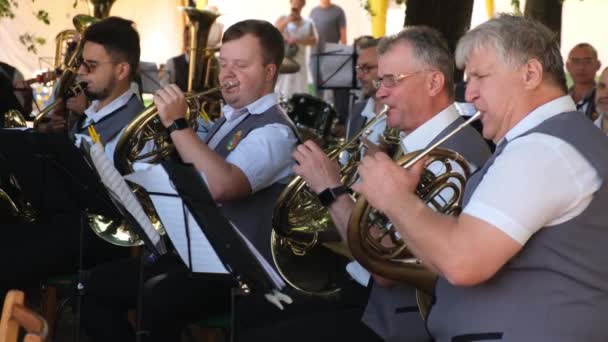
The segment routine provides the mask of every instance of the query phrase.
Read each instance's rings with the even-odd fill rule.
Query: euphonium
[[[384,214],[369,206],[367,202],[363,196],[359,196],[349,222],[348,234],[348,245],[353,256],[360,263],[370,272],[389,279],[410,284],[418,290],[419,307],[423,313],[429,306],[428,295],[432,294],[436,276],[426,269],[409,251],[406,243],[396,231]],[[440,145],[467,125],[478,118],[480,114],[476,114],[440,140],[423,151],[417,151],[409,153],[400,158],[397,163],[404,168],[408,168],[426,156],[426,166],[416,190],[418,197],[437,212],[450,215],[460,215],[465,184],[470,172],[468,164],[464,158],[456,152],[438,147]]]
[[[161,160],[175,156],[175,149],[167,133],[160,120],[156,106],[152,104],[136,117],[125,129],[117,143],[114,155],[114,163],[118,171],[124,175],[134,172],[133,163],[140,161],[148,163],[159,163]],[[113,244],[121,246],[136,246],[144,243],[131,228],[123,222],[116,222],[99,215],[90,215],[89,224],[95,233],[103,239]],[[208,96],[219,92],[224,88],[229,88],[239,85],[234,81],[206,91],[192,94],[187,94],[186,99],[188,106],[186,118],[192,128],[196,128],[196,118],[207,114],[200,114],[204,110],[200,105],[201,100]],[[164,230],[150,199],[140,187],[130,183],[133,190],[142,204],[144,210],[150,219],[155,229],[163,236]]]
[[[71,96],[76,84],[77,72],[80,66],[83,48],[82,39],[77,44],[77,45],[73,53],[62,71],[61,78],[58,80],[59,84],[56,90],[55,96],[58,98],[65,98]],[[87,15],[80,14],[75,16],[73,19],[74,28],[82,35],[87,28],[92,24],[99,20],[95,18]],[[36,129],[43,120],[57,105],[57,100],[56,100],[44,109],[35,117],[33,126]]]
[[[316,195],[308,186],[301,177],[296,177],[291,181],[280,195],[273,212],[273,230],[271,234],[271,249],[275,265],[282,277],[294,288],[305,293],[315,295],[329,295],[338,293],[342,285],[348,278],[345,272],[345,264],[352,258],[335,227],[327,209],[321,205]],[[348,185],[354,181],[359,160],[361,147],[359,141],[360,137],[368,131],[375,123],[386,115],[389,107],[385,108],[348,142],[331,150],[328,155],[331,160],[335,159],[344,153],[349,153],[350,157],[343,164],[340,171],[340,177],[343,184]]]

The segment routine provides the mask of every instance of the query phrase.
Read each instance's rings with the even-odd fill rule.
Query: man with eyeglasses
[[[79,81],[83,82],[86,94],[92,100],[91,104],[71,127],[67,127],[66,118],[56,110],[47,124],[57,129],[64,129],[62,133],[23,132],[19,131],[0,131],[0,164],[15,176],[21,187],[24,200],[31,203],[37,212],[37,219],[32,223],[13,223],[16,219],[4,218],[1,222],[4,235],[0,243],[0,262],[5,273],[0,284],[0,298],[4,298],[6,289],[36,286],[47,277],[76,272],[79,256],[81,218],[79,198],[85,187],[90,187],[92,181],[80,154],[73,145],[79,146],[84,140],[91,142],[88,127],[94,127],[110,159],[114,160],[114,148],[125,127],[145,108],[130,87],[139,62],[140,50],[138,33],[133,29],[131,21],[116,17],[111,17],[89,26],[83,37],[84,47],[82,55],[83,61],[78,71]],[[90,265],[128,254],[128,249],[115,247],[96,237],[88,227],[84,230],[85,250],[85,264]],[[19,262],[14,262],[15,255],[19,258]]]
[[[378,76],[374,81],[377,101],[389,106],[387,125],[400,129],[405,137],[401,141],[401,147],[406,153],[422,149],[440,139],[464,121],[454,106],[453,57],[440,33],[433,29],[421,26],[411,26],[395,35],[383,38],[378,45]],[[384,341],[430,341],[417,307],[415,288],[406,284],[401,284],[373,275],[371,283],[369,274],[365,275],[361,267],[355,278],[373,288],[362,320]],[[346,240],[347,227],[354,205],[353,198],[349,196],[340,180],[337,163],[330,161],[319,147],[310,141],[298,146],[293,155],[297,162],[294,171],[304,179],[313,191],[319,194],[323,193],[340,194],[325,202],[342,237]],[[488,147],[478,132],[469,126],[441,145],[464,155],[473,170],[484,163],[490,154]]]
[[[377,115],[381,111],[382,104],[376,100],[376,90],[373,84],[373,80],[377,78],[378,58],[376,50],[378,40],[368,36],[359,37],[355,42],[355,46],[357,51],[356,77],[360,84],[363,100],[354,103],[346,123],[345,137],[348,140],[363,128],[366,123]],[[381,119],[372,127],[372,131],[367,137],[368,141],[374,141],[377,145],[377,139],[386,126],[385,119]]]
[[[566,64],[566,68],[572,79],[573,84],[568,92],[576,104],[576,108],[592,120],[596,119],[594,100],[595,96],[595,78],[596,74],[601,67],[601,63],[598,59],[597,51],[590,43],[579,43],[570,50]]]

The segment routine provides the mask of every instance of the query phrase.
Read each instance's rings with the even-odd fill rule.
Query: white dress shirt
[[[115,111],[128,103],[132,96],[137,96],[131,87],[121,95],[102,108],[98,110],[99,100],[94,100],[85,111],[84,114],[86,118],[82,126],[85,127],[92,123],[94,124],[98,122],[108,115],[112,114]],[[126,128],[125,126],[115,137],[106,143],[104,147],[106,155],[113,161],[114,156],[114,152],[117,143]],[[92,143],[91,139],[88,135],[82,134],[75,134],[75,143],[78,148],[82,142],[82,138],[90,143]]]
[[[588,206],[601,184],[601,179],[589,162],[572,146],[559,138],[545,134],[534,133],[518,138],[522,134],[548,119],[561,113],[575,110],[575,104],[569,96],[562,96],[539,107],[532,111],[506,134],[508,144],[484,176],[463,212],[494,225],[522,245],[540,228],[560,224],[577,216]]]
[[[291,178],[293,162],[291,154],[297,142],[297,138],[291,128],[285,125],[274,123],[255,129],[240,141],[236,147],[227,157],[226,161],[238,167],[246,176],[254,193],[276,182],[286,183]],[[273,106],[279,104],[275,93],[271,93],[262,97],[240,110],[235,109],[227,105],[223,109],[226,121],[213,136],[207,145],[214,150],[224,137],[248,115],[260,115]]]

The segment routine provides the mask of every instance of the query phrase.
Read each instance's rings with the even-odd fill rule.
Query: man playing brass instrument
[[[445,41],[435,29],[414,26],[405,29],[396,35],[384,38],[378,44],[378,77],[375,81],[377,86],[376,99],[390,107],[387,119],[387,126],[399,128],[405,135],[400,146],[407,152],[418,150],[431,144],[450,132],[463,122],[454,106],[453,59]],[[416,306],[415,290],[412,286],[393,283],[376,276],[366,310],[362,320],[386,341],[426,341],[430,340]],[[318,194],[341,186],[337,164],[330,161],[319,147],[308,141],[298,146],[293,155],[300,165],[294,167],[295,172],[303,177],[312,190]],[[489,155],[489,149],[479,134],[473,128],[467,127],[441,146],[463,154],[473,168],[482,165]],[[354,206],[352,198],[346,194],[336,197],[328,206],[334,222],[345,239],[349,219]],[[375,153],[385,159],[391,160],[383,153]],[[376,182],[383,182],[385,176],[379,176]]]
[[[169,131],[172,139],[183,161],[193,164],[203,175],[213,198],[222,205],[223,214],[253,243],[267,260],[271,260],[269,244],[271,215],[274,204],[290,175],[293,161],[290,157],[297,140],[295,128],[278,104],[276,95],[273,91],[284,52],[282,36],[270,23],[258,20],[244,20],[227,29],[223,37],[219,58],[222,93],[227,104],[224,108],[224,115],[211,129],[205,141],[201,141],[192,129],[185,125],[186,103],[183,92],[174,83],[158,91],[154,98],[162,123]],[[188,321],[226,310],[230,307],[230,288],[234,286],[232,279],[224,275],[191,273],[175,254],[167,253],[156,262],[146,265],[143,316],[143,325],[150,335],[148,341],[179,341],[181,329]],[[91,341],[134,341],[134,333],[125,311],[135,306],[137,295],[137,260],[126,261],[104,265],[92,270],[87,285],[88,292],[83,310],[83,323]]]
[[[32,203],[39,215],[34,223],[7,224],[2,221],[2,228],[5,234],[0,246],[5,273],[0,284],[0,298],[4,298],[5,289],[39,285],[41,280],[51,276],[75,272],[78,264],[80,217],[78,200],[71,189],[78,188],[83,180],[75,174],[59,152],[72,147],[68,139],[55,135],[41,133],[0,130],[0,164],[15,175],[21,186],[25,198]],[[83,139],[91,141],[87,126],[94,126],[106,148],[106,153],[113,159],[114,146],[126,124],[143,110],[143,106],[129,88],[140,54],[138,33],[132,28],[130,21],[115,17],[111,17],[90,26],[84,36],[83,63],[79,70],[80,78],[86,85],[86,91],[94,100],[81,119],[69,131],[77,144]],[[107,250],[116,248],[99,239],[88,228],[85,232],[86,248],[85,262],[97,259],[108,260],[110,255]],[[18,263],[13,262],[15,255],[20,259]]]
[[[419,178],[421,162],[411,170],[398,169],[386,156],[378,155],[365,158],[359,169],[363,181],[353,188],[364,195],[373,206],[386,214],[408,242],[412,252],[428,267],[440,276],[435,288],[436,301],[428,317],[428,329],[436,341],[471,341],[486,340],[525,341],[607,341],[608,326],[601,321],[608,309],[608,255],[605,251],[608,240],[606,203],[607,199],[608,142],[602,132],[577,111],[573,100],[566,95],[566,84],[558,42],[551,31],[532,19],[503,14],[468,32],[459,42],[456,52],[456,62],[469,75],[466,96],[482,114],[483,135],[497,144],[496,152],[467,183],[464,212],[457,218],[437,214],[425,207],[413,193]]]

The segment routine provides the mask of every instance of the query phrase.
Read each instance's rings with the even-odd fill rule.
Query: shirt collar
[[[128,103],[132,96],[135,96],[135,92],[131,89],[128,90],[108,104],[100,109],[96,109],[99,105],[99,100],[94,100],[89,107],[85,110],[84,114],[91,120],[95,123],[102,119],[106,116],[114,112]]]
[[[438,135],[447,127],[460,117],[460,116],[454,104],[450,104],[450,105],[427,121],[422,125],[407,135],[401,141],[402,149],[407,152],[415,151],[426,148],[437,135]]]
[[[371,96],[367,101],[365,106],[360,114],[362,116],[369,120],[373,118],[377,115],[374,111],[375,102],[373,98]]]
[[[224,116],[226,117],[226,121],[231,121],[243,114],[247,112],[253,115],[257,115],[262,114],[266,111],[273,106],[278,104],[278,96],[274,93],[270,93],[261,97],[255,101],[244,107],[239,109],[236,109],[228,105],[224,105],[223,110]]]
[[[525,117],[506,133],[505,138],[509,141],[537,126],[544,121],[550,118],[565,112],[574,111],[576,110],[576,106],[570,95],[564,95],[546,103],[538,107],[525,116]]]

